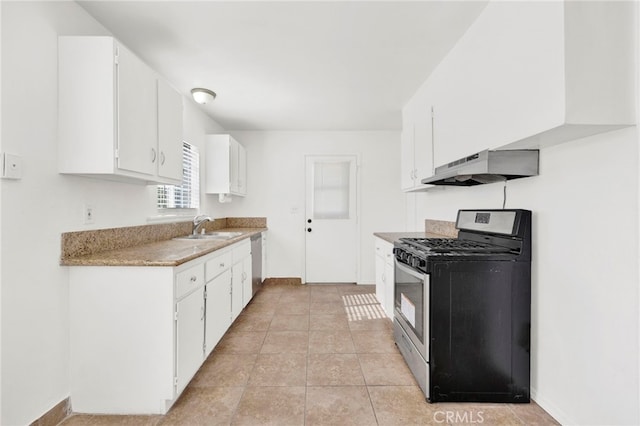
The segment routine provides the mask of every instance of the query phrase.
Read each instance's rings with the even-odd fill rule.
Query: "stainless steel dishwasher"
[[[252,293],[254,296],[259,289],[262,284],[262,233],[251,236],[251,245],[252,267]]]

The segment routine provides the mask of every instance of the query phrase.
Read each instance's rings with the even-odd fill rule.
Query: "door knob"
[[[307,228],[307,232],[311,232],[312,230],[312,228]]]

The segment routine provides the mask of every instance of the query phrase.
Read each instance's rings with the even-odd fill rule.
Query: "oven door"
[[[394,309],[394,316],[425,361],[429,362],[429,317],[428,313],[429,307],[429,275],[414,269],[400,262],[396,258],[395,264]]]

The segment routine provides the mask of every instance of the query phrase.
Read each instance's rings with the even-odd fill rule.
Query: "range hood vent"
[[[538,166],[539,150],[486,150],[481,152],[465,157],[436,168],[434,176],[421,180],[421,184],[459,186],[470,186],[497,182],[538,175]]]

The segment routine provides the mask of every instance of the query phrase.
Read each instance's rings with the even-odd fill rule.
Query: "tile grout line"
[[[311,350],[311,290],[309,290],[309,303],[307,306],[307,313],[309,317],[309,321],[307,329],[307,361],[304,378],[304,403],[302,411],[302,425],[306,426],[307,422],[307,399],[309,396],[309,357]]]
[[[230,425],[233,424],[235,418],[238,413],[239,408],[243,398],[244,397],[249,386],[249,381],[252,376],[254,370],[255,370],[258,363],[258,357],[260,356],[261,350],[264,345],[268,331],[270,327],[273,320],[273,315],[266,328],[267,329],[263,338],[260,347],[257,352],[255,360],[252,368],[248,375],[247,380],[243,388],[242,393],[230,417]],[[283,294],[280,294],[276,301],[276,305],[279,300]],[[246,305],[243,310],[246,309]]]

